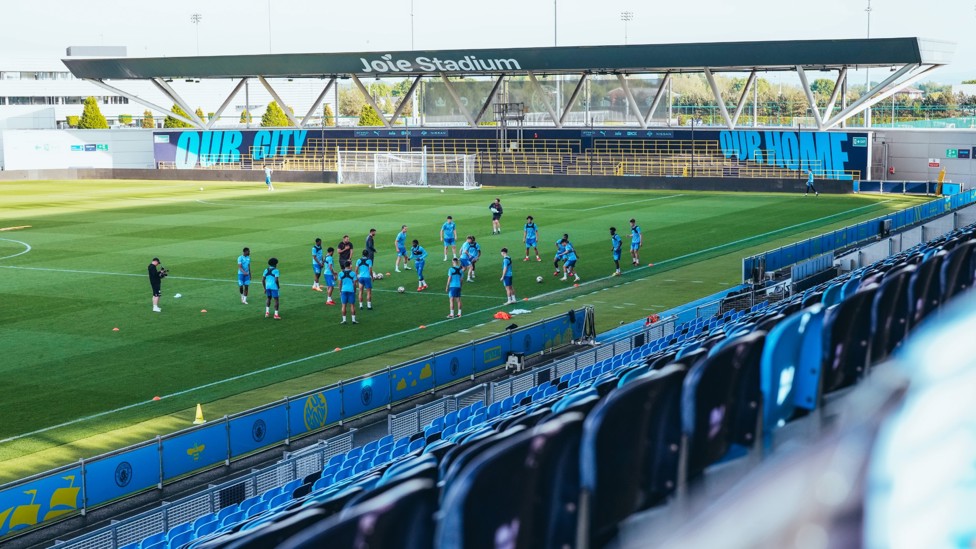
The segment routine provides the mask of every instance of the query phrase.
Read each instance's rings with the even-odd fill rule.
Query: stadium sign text
[[[848,169],[850,136],[842,132],[756,131],[723,131],[720,135],[720,145],[726,159],[735,156],[740,161],[750,161],[797,171],[811,170],[818,175],[827,172],[837,175]]]
[[[441,59],[437,57],[432,58],[420,56],[412,60],[401,58],[395,60],[391,54],[387,54],[375,59],[360,58],[364,72],[377,73],[397,72],[436,71],[451,71],[484,72],[522,70],[519,62],[513,58],[482,59],[471,55],[466,55],[460,59]]]

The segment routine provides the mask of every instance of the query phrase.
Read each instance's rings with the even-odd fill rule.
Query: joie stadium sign
[[[412,59],[404,58],[394,58],[392,54],[386,54],[377,58],[371,59],[360,57],[360,61],[364,72],[385,73],[395,72],[438,71],[492,72],[521,70],[521,66],[516,58],[494,58],[484,59],[471,55],[465,55],[459,59],[443,59],[436,57],[419,56]]]

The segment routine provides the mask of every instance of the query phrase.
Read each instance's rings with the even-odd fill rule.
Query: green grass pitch
[[[152,422],[178,416],[202,401],[211,415],[229,413],[415,357],[447,343],[468,341],[491,331],[491,315],[504,305],[499,249],[507,245],[515,259],[515,286],[521,305],[540,317],[560,313],[565,300],[596,304],[599,329],[707,295],[739,280],[739,260],[747,253],[916,204],[923,199],[882,196],[806,196],[802,195],[525,189],[490,189],[446,192],[280,183],[272,193],[259,184],[124,181],[0,182],[0,377],[0,460],[10,460],[0,481],[185,426],[183,421]],[[370,227],[377,228],[377,270],[394,274],[375,284],[374,310],[358,312],[359,326],[339,325],[339,307],[325,307],[324,294],[312,291],[310,247],[318,236],[328,248],[349,233],[359,255]],[[460,235],[476,234],[484,252],[476,281],[464,286],[464,318],[447,321],[446,270],[437,233],[447,214],[455,217]],[[645,233],[644,267],[635,269],[622,260],[625,277],[611,278],[608,226],[616,225],[628,247],[628,219],[635,217]],[[415,272],[393,273],[394,237],[403,223],[428,251],[427,292],[417,293]],[[580,288],[552,278],[553,241],[567,231],[579,252]],[[258,276],[271,255],[280,259],[282,321],[267,320]],[[252,249],[254,281],[248,306],[240,303],[236,282],[236,259],[244,245]],[[162,314],[152,313],[146,265],[156,255],[171,272],[163,282]],[[533,215],[540,228],[541,263],[523,262],[522,229],[526,215]],[[498,195],[505,208],[500,236],[491,236],[488,203]]]

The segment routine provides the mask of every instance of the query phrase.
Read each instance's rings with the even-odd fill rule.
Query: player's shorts
[[[161,295],[161,289],[160,285],[152,285],[153,297],[160,297]]]
[[[462,256],[459,260],[462,267],[467,267],[471,265],[472,263],[470,259],[466,256]]]
[[[418,275],[418,279],[423,280],[423,272],[425,265],[425,261],[421,260],[415,260],[415,269]]]
[[[321,266],[317,264],[313,264],[312,269],[313,267],[313,272],[316,276],[321,274],[323,269],[322,266]]]
[[[470,258],[470,262],[473,266],[480,258],[480,256],[475,256]]]
[[[405,257],[409,259],[409,255],[405,247],[401,246],[397,246],[397,252],[398,256]]]
[[[268,297],[273,298],[278,298],[279,296],[279,290],[277,289],[266,289],[264,294]]]
[[[612,252],[612,256],[614,261],[619,261],[621,257],[621,251],[617,250]]]
[[[630,247],[631,251],[635,251],[639,250],[640,246],[640,242],[632,242]]]
[[[245,275],[240,273],[238,273],[238,282],[239,286],[246,286],[250,284],[251,277],[249,275]]]
[[[334,287],[335,285],[335,277],[332,275],[327,273],[325,276],[325,283],[327,287]]]
[[[564,265],[567,269],[571,269],[576,266],[577,260],[573,259],[575,260],[567,260]]]
[[[448,289],[448,294],[449,298],[460,298],[461,296],[461,288],[459,287],[452,287]]]
[[[512,277],[510,276],[505,276],[503,280],[503,286],[508,287],[512,286]]]
[[[537,246],[537,239],[535,238],[527,238],[525,241],[525,246],[526,248],[533,247]]]
[[[450,246],[454,246],[457,239],[453,238],[443,238],[443,243],[445,247]]]
[[[270,186],[271,184],[271,180],[270,178],[266,178],[265,184]]]
[[[365,289],[371,289],[372,287],[372,279],[368,277],[359,277],[358,279],[361,287]]]
[[[493,221],[497,221],[501,219],[500,218],[502,214],[500,213],[493,213],[492,215],[492,219]]]
[[[340,295],[341,304],[346,305],[350,304],[354,304],[356,299],[355,292],[341,292]]]

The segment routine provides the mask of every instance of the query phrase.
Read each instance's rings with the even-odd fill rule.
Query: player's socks
[[[368,310],[372,310],[372,306],[370,301],[367,301],[367,308]]]
[[[461,309],[458,309],[457,317],[461,317]]]
[[[443,258],[443,262],[444,260],[446,263],[447,259],[446,253]]]
[[[447,318],[454,318],[454,314],[452,309],[447,316]]]
[[[270,314],[270,308],[266,306],[266,316]]]
[[[340,324],[345,324],[346,322],[346,317],[347,316],[343,315]]]
[[[351,315],[351,320],[352,324],[356,324],[358,323],[356,319],[356,315],[352,314],[354,315]]]

